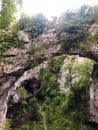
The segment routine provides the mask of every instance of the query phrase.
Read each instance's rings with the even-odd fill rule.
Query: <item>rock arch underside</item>
[[[74,55],[78,55],[84,57],[86,57],[95,61],[95,63],[92,75],[92,82],[90,88],[89,113],[89,121],[93,122],[98,123],[98,63],[98,44],[96,44],[96,43],[89,47],[87,51],[82,52],[78,49],[73,49],[67,52],[68,51],[61,50],[62,44],[63,46],[63,41],[58,40],[58,33],[54,30],[56,29],[48,29],[50,30],[45,30],[42,34],[32,40],[29,38],[28,34],[27,34],[22,31],[21,30],[19,35],[22,37],[24,41],[24,45],[21,47],[20,48],[16,47],[17,48],[12,47],[11,49],[7,50],[5,57],[5,60],[12,60],[13,63],[8,63],[4,66],[1,66],[0,69],[0,122],[1,122],[5,119],[7,111],[7,102],[10,97],[14,97],[16,93],[16,89],[21,86],[25,86],[26,90],[29,85],[28,91],[31,90],[34,92],[31,94],[34,94],[36,90],[40,83],[39,74],[41,68],[43,67],[47,67],[47,61],[52,57],[58,56],[64,54]],[[45,48],[44,50],[43,52],[42,50],[40,54],[37,54],[37,52],[42,46],[43,43],[45,43],[46,50]],[[35,50],[32,49],[31,45],[33,45],[33,43],[36,43]],[[32,64],[36,62],[36,59],[38,64],[32,67],[31,68]],[[33,84],[33,87],[32,85],[31,87],[29,83]]]

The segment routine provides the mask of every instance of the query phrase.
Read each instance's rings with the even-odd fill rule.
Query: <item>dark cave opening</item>
[[[19,112],[21,112],[23,107],[24,108],[26,109],[28,105],[27,103],[27,105],[23,105],[21,102],[15,103],[13,103],[13,97],[10,98],[11,104],[12,105],[9,105],[7,113],[7,118],[11,119],[12,120],[13,120],[11,127],[12,129],[17,128],[15,129],[17,130],[20,125],[21,125],[21,120],[20,122],[18,121],[20,114],[19,116]],[[27,96],[25,100],[25,102],[26,100],[28,104],[30,100],[30,99],[35,96],[36,96],[37,91],[40,86],[40,81],[36,78],[32,78],[27,80],[26,80],[22,82],[21,86],[25,88],[27,91]],[[21,117],[22,115],[25,119],[25,116],[21,114]],[[17,127],[16,127],[16,123],[18,123]],[[28,118],[27,116],[26,118]]]
[[[98,130],[98,124],[94,122],[87,122],[87,123],[92,129],[93,130]]]
[[[20,85],[25,88],[29,94],[30,93],[35,94],[37,90],[40,86],[40,81],[38,79],[34,78],[28,80],[26,80]]]
[[[32,90],[32,89],[29,84],[23,84],[25,85],[21,85],[27,90],[28,93],[33,91]]]

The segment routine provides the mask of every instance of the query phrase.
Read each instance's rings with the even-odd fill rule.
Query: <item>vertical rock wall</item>
[[[90,122],[98,123],[98,64],[95,64],[93,69],[92,76],[92,81],[90,89],[90,99],[89,106],[90,104],[89,111],[90,112],[89,119]]]

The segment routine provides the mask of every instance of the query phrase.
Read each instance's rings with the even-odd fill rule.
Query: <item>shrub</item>
[[[23,30],[30,34],[32,37],[35,37],[42,33],[42,32],[47,25],[47,21],[45,17],[41,14],[36,14],[38,15],[30,17],[26,16],[22,16],[18,23],[18,26],[19,30]]]
[[[6,118],[3,122],[2,130],[11,130],[11,120]]]
[[[24,87],[20,86],[17,90],[17,94],[19,95],[21,99],[25,99],[27,94],[27,92]]]
[[[15,47],[20,45],[24,42],[19,40],[17,31],[10,31],[8,32],[4,31],[6,32],[1,32],[0,35],[0,50],[2,53],[11,48],[11,47]]]

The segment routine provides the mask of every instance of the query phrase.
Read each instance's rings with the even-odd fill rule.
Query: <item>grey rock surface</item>
[[[12,96],[15,96],[16,92],[16,89],[27,80],[32,79],[34,76],[37,80],[39,77],[39,72],[42,67],[46,67],[47,65],[48,64],[44,62],[46,61],[50,58],[57,55],[68,54],[77,54],[87,57],[96,61],[98,61],[98,45],[91,46],[86,52],[81,53],[80,50],[71,50],[70,52],[60,51],[62,44],[62,42],[58,40],[58,34],[55,29],[48,29],[50,30],[45,30],[41,35],[31,41],[31,40],[27,33],[26,33],[22,31],[19,32],[19,38],[24,41],[24,44],[22,46],[14,48],[15,47],[13,47],[6,52],[5,55],[5,61],[11,61],[4,64],[5,65],[0,65],[0,121],[1,123],[6,116],[7,108],[7,103],[8,99]],[[93,77],[92,79],[92,83],[90,91],[90,114],[91,112],[90,120],[98,123],[98,80]],[[34,53],[34,51],[31,47],[32,42],[34,42],[36,43],[36,47],[38,47],[44,43],[47,45],[47,48],[40,54],[36,56],[35,55],[36,49]],[[64,81],[65,72],[63,75],[61,71],[61,75],[60,82]],[[38,64],[33,68],[31,67],[34,62],[37,58]],[[63,86],[62,82],[61,85],[62,86]],[[17,99],[16,103],[18,101]]]
[[[98,64],[96,64],[95,66],[94,64],[94,69],[92,75],[92,82],[91,80],[92,83],[91,84],[90,91],[89,96],[90,94],[89,108],[89,115],[90,113],[88,120],[89,118],[89,121],[93,122],[98,123]]]

